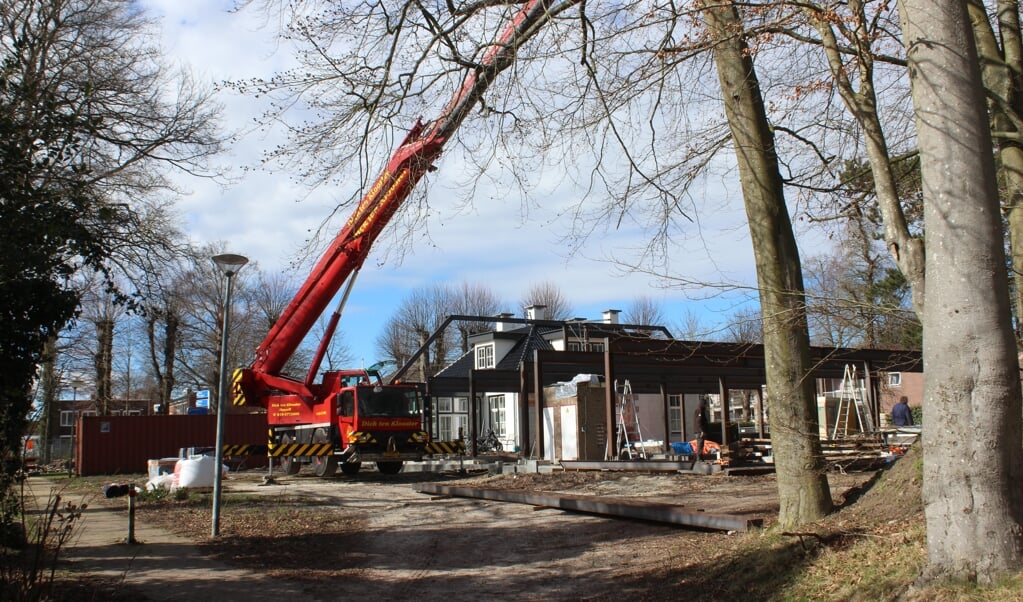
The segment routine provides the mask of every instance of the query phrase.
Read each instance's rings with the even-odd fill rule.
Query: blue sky
[[[433,211],[428,223],[429,239],[418,239],[400,260],[388,251],[388,232],[384,233],[362,271],[341,324],[344,341],[359,363],[370,364],[377,360],[374,343],[385,322],[409,291],[434,283],[484,283],[508,304],[509,311],[521,312],[517,302],[534,283],[556,282],[573,307],[573,316],[598,319],[603,309],[627,309],[633,299],[646,295],[662,305],[666,325],[676,332],[688,313],[696,314],[706,329],[723,326],[747,298],[749,292],[721,297],[714,288],[689,286],[685,290],[658,277],[636,273],[627,274],[606,260],[611,256],[631,259],[630,249],[641,248],[647,235],[639,230],[612,230],[594,235],[574,257],[566,257],[561,240],[571,228],[558,217],[558,208],[577,201],[583,192],[558,179],[539,183],[526,221],[518,201],[508,201],[493,189],[482,188],[469,211],[453,202],[462,161],[450,144],[436,175],[424,181]],[[248,172],[242,168],[257,163],[263,150],[284,140],[277,131],[268,131],[244,137],[221,159],[233,168],[237,181],[226,187],[210,181],[182,178],[178,183],[188,191],[176,204],[194,243],[224,241],[229,252],[245,255],[267,272],[287,271],[300,247],[347,193],[323,187],[311,192],[297,186],[286,173]],[[204,0],[142,0],[141,5],[161,19],[164,49],[171,59],[203,81],[212,82],[268,75],[289,65],[288,48],[276,45],[272,29],[263,28],[263,19],[252,11],[228,13],[231,2]],[[687,280],[749,286],[755,282],[752,253],[737,184],[723,179],[693,194],[693,208],[701,216],[690,232],[680,236],[668,262],[672,273]],[[224,104],[228,127],[243,128],[264,109],[260,100],[224,93],[219,100]],[[291,275],[300,283],[309,266],[301,266]]]

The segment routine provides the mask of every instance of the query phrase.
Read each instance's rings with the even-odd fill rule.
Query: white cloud
[[[534,282],[557,281],[579,316],[597,319],[602,309],[626,309],[630,301],[641,294],[661,301],[670,321],[680,320],[686,311],[697,311],[702,306],[730,313],[735,307],[717,300],[702,304],[697,300],[705,293],[667,288],[664,280],[641,274],[622,275],[606,258],[635,259],[628,251],[644,247],[647,234],[632,226],[596,234],[572,257],[566,257],[561,240],[572,228],[558,212],[584,194],[554,169],[545,170],[524,218],[518,199],[508,199],[500,189],[482,180],[471,208],[460,207],[456,154],[442,158],[440,174],[429,179],[432,214],[427,224],[431,245],[417,238],[412,251],[399,263],[392,259],[379,268],[375,263],[384,253],[378,248],[366,263],[341,326],[354,356],[371,364],[375,359],[375,338],[389,316],[409,291],[434,282],[478,282],[488,285],[515,310],[522,295]],[[228,160],[237,165],[238,182],[225,190],[212,182],[192,179],[182,183],[191,192],[177,201],[191,239],[199,243],[225,241],[230,251],[244,254],[268,271],[285,270],[297,250],[333,209],[342,192],[321,188],[310,195],[283,173],[242,172],[239,168],[256,164],[265,150],[282,139],[277,131],[262,136],[247,136],[232,151]],[[142,7],[163,18],[163,46],[170,56],[208,83],[269,75],[291,64],[287,49],[277,46],[272,27],[263,28],[262,17],[252,11],[228,12],[234,2],[203,0],[142,0]],[[672,272],[692,282],[730,282],[748,285],[754,281],[751,246],[738,191],[719,184],[705,186],[692,201],[699,219],[677,235],[667,263]],[[260,100],[225,94],[221,96],[229,129],[244,129],[263,109]],[[711,323],[723,316],[706,318]]]

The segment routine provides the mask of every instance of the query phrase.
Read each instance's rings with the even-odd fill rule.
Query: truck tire
[[[343,474],[350,476],[357,475],[361,468],[361,462],[346,462],[339,465]]]
[[[397,474],[401,471],[403,465],[403,461],[378,461],[377,464],[378,471],[382,474],[392,475]]]
[[[283,456],[278,458],[281,470],[287,475],[293,476],[299,473],[301,469],[301,464],[296,458],[288,456]],[[286,434],[281,436],[281,444],[286,445],[295,442],[295,437],[293,433],[291,434]]]
[[[310,461],[317,477],[330,477],[335,475],[338,467],[338,462],[336,456],[313,456]],[[318,428],[314,433],[312,439],[312,443],[318,444],[323,443],[330,443],[329,435],[326,430],[322,428]]]

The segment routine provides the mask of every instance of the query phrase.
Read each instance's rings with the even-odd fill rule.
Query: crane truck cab
[[[288,474],[296,474],[304,463],[310,463],[318,476],[332,476],[340,466],[344,474],[356,474],[364,462],[375,462],[380,473],[394,474],[400,471],[404,462],[422,459],[429,436],[423,429],[423,396],[419,386],[408,384],[383,384],[379,376],[365,370],[325,371],[321,386],[337,392],[317,397],[321,402],[309,404],[293,395],[270,396],[268,407],[268,422],[271,433],[271,455],[279,458],[282,470]]]

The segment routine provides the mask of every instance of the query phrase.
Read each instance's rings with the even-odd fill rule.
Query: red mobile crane
[[[345,474],[356,474],[363,461],[375,461],[381,473],[398,473],[404,461],[421,459],[429,436],[423,429],[423,407],[420,389],[413,385],[385,384],[374,369],[325,371],[320,382],[314,380],[358,272],[378,235],[441,153],[444,146],[497,75],[512,63],[518,47],[548,20],[550,0],[529,0],[488,48],[435,122],[417,121],[293,299],[257,349],[252,366],[234,371],[232,390],[235,405],[257,405],[267,408],[270,456],[280,458],[283,471],[295,475],[305,461],[312,463],[318,476],[332,476],[339,465]],[[303,380],[282,373],[283,367],[347,280],[347,286]]]

